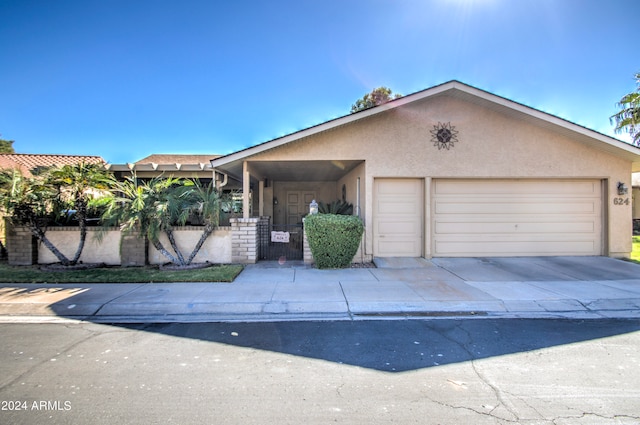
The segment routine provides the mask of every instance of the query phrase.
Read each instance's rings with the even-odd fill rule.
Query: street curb
[[[230,314],[226,315],[192,314],[138,315],[68,316],[14,315],[0,315],[0,324],[23,323],[87,323],[110,324],[189,323],[275,322],[300,321],[361,321],[384,320],[463,320],[502,319],[555,320],[559,319],[570,320],[590,320],[607,319],[640,320],[640,310],[616,310],[614,311],[582,311],[548,312],[469,312],[436,311],[424,312],[409,312],[405,311],[358,314],[331,313],[273,314]]]

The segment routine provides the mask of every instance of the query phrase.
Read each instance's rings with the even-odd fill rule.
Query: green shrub
[[[343,268],[349,266],[358,249],[364,229],[362,221],[358,216],[352,216],[329,214],[318,214],[306,216],[304,224],[310,248],[317,267],[321,269],[332,268]]]

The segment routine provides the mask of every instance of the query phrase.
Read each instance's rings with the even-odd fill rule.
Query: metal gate
[[[260,222],[258,230],[259,236],[259,251],[258,256],[259,260],[272,261],[283,259],[290,261],[303,259],[303,228],[302,224],[290,225],[283,225],[271,224],[266,220]]]

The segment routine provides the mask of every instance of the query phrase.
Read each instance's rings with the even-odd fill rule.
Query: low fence
[[[94,228],[88,228],[84,247],[79,261],[85,263],[104,263],[109,265],[137,266],[147,264],[166,264],[169,260],[142,238],[131,235],[123,236],[121,231],[116,228],[105,230]],[[243,224],[243,234],[239,237],[243,243],[242,252],[238,253],[231,236],[238,231],[232,226],[219,227],[206,239],[193,261],[194,263],[203,262],[226,264],[234,262],[247,263],[255,262],[255,256],[247,255],[246,240],[249,235]],[[57,257],[45,246],[32,236],[28,228],[21,226],[7,226],[7,247],[9,254],[9,265],[49,264],[58,262]],[[68,258],[72,258],[79,244],[80,232],[78,227],[52,227],[46,230],[46,235],[56,248]],[[203,228],[198,226],[186,226],[175,229],[174,234],[177,245],[185,257],[189,256],[201,237]],[[165,234],[159,239],[168,251],[174,253]]]
[[[125,264],[132,265],[131,257],[145,258],[130,251],[132,247],[122,248],[121,241],[122,235],[119,229],[112,229],[102,232],[102,238],[98,237],[99,230],[89,228],[85,244],[80,260],[84,263],[104,263],[108,265],[120,265]],[[232,262],[231,247],[231,227],[217,228],[205,241],[195,258],[193,262],[206,262],[223,264]],[[48,239],[69,259],[73,256],[80,240],[80,233],[78,227],[58,227],[49,229],[46,233]],[[202,228],[195,226],[188,226],[176,229],[174,233],[177,246],[185,257],[189,256],[202,234]],[[148,243],[146,256],[149,264],[163,264],[168,262],[167,258],[158,251],[152,245]],[[54,254],[42,244],[38,243],[38,264],[48,264],[58,262]],[[175,254],[171,247],[167,237],[163,234],[160,238],[160,242],[171,254]],[[143,244],[138,244],[139,249],[145,249]],[[138,261],[134,261],[134,265],[139,265]]]

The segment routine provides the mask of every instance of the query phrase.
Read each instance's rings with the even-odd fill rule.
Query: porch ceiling
[[[322,161],[319,160],[315,161],[249,161],[249,168],[253,177],[260,179],[266,178],[275,181],[336,181],[352,170],[358,165],[365,161],[361,160],[332,160]]]

